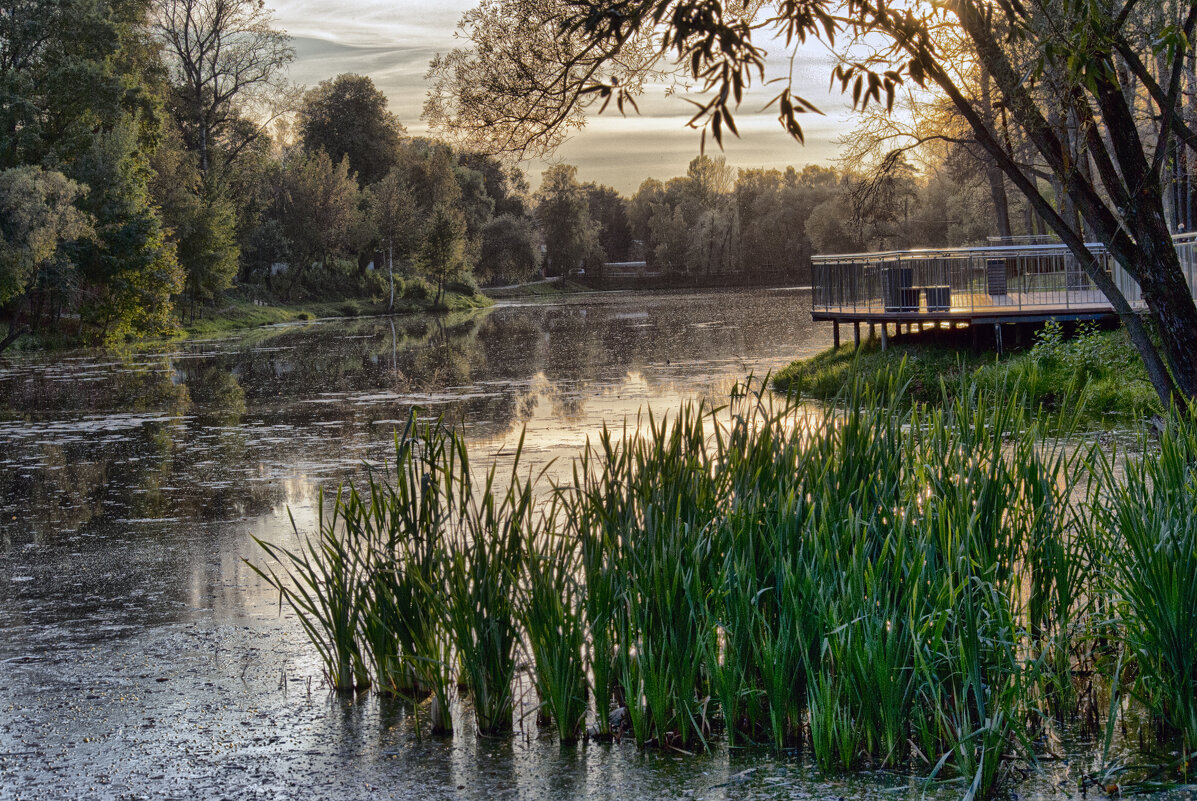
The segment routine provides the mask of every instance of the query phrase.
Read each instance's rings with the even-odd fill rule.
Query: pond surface
[[[274,594],[242,561],[262,556],[253,538],[293,545],[292,518],[300,532],[312,530],[320,491],[361,475],[363,462],[381,462],[414,407],[422,417],[442,415],[465,426],[476,463],[509,455],[524,430],[526,464],[564,463],[605,423],[615,427],[645,411],[665,412],[692,398],[721,403],[734,383],[829,346],[830,329],[810,323],[808,290],[665,294],[610,293],[550,302],[505,303],[485,312],[446,317],[346,320],[261,329],[222,339],[167,344],[123,355],[79,353],[0,359],[0,781],[0,798],[594,798],[957,798],[959,785],[930,786],[893,773],[821,777],[800,754],[781,759],[753,749],[688,756],[639,752],[631,743],[561,747],[527,720],[509,740],[477,740],[465,720],[452,740],[419,739],[409,708],[364,696],[353,702],[325,691],[312,647]],[[1075,795],[1078,777],[1092,768],[1092,743],[1061,745],[1063,756],[1015,788],[1022,798]]]

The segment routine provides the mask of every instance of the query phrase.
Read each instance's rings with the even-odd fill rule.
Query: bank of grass
[[[942,338],[917,336],[891,345],[884,353],[875,339],[867,342],[857,351],[850,347],[828,350],[808,359],[795,361],[774,375],[773,386],[777,391],[825,401],[835,398],[854,380],[871,384],[891,382],[900,372],[907,384],[904,396],[908,402],[939,404],[956,397],[962,387],[976,385],[992,391],[1004,386],[1017,386],[1028,408],[1059,411],[1065,403],[1075,407],[1081,426],[1103,428],[1130,425],[1163,411],[1139,357],[1124,330],[1104,331],[1092,325],[1081,324],[1070,337],[1058,322],[1050,321],[1036,333],[1033,347],[999,357],[993,351],[973,353],[962,336],[944,342]]]
[[[566,741],[577,737],[587,701],[615,703],[638,745],[693,753],[720,736],[737,745],[807,746],[823,772],[895,768],[958,784],[963,798],[991,798],[1037,762],[1068,726],[1086,728],[1091,739],[1115,732],[1128,694],[1147,711],[1149,722],[1125,738],[1146,748],[1133,769],[1111,761],[1108,739],[1087,782],[1124,791],[1190,781],[1197,736],[1197,632],[1188,624],[1197,595],[1197,490],[1190,473],[1197,456],[1197,417],[1172,418],[1154,451],[1133,451],[1123,473],[1099,445],[1062,438],[1073,423],[1029,410],[1016,385],[990,390],[974,382],[934,408],[904,401],[901,370],[864,381],[858,375],[825,411],[738,387],[727,410],[688,404],[667,418],[646,416],[621,431],[605,431],[576,459],[570,480],[534,504],[530,479],[518,464],[499,482],[493,469],[478,482],[458,432],[412,424],[396,442],[394,463],[321,510],[319,530],[293,551],[266,544],[267,562],[256,567],[299,615],[337,689],[395,691],[427,705],[435,726],[454,685],[468,688],[479,732],[510,733],[520,660],[530,663],[543,714]],[[613,720],[595,708],[597,734],[620,733]],[[1142,766],[1169,752],[1159,771]]]
[[[486,296],[493,299],[505,299],[527,297],[549,297],[594,291],[589,288],[574,281],[557,278],[499,287],[486,287],[480,290]]]
[[[794,361],[773,376],[773,386],[776,391],[824,401],[830,400],[841,394],[852,380],[861,380],[868,384],[888,382],[900,372],[908,383],[904,397],[909,401],[930,402],[941,399],[941,381],[954,385],[963,377],[971,375],[993,358],[940,344],[926,344],[914,342],[893,343],[883,352],[878,341],[869,339],[858,351],[849,346],[826,350],[808,359]]]
[[[320,319],[383,315],[388,312],[387,300],[351,299],[323,302],[291,303],[255,300],[242,293],[230,293],[214,306],[198,311],[194,319],[188,316],[185,322],[180,321],[181,335],[188,338],[212,336],[237,330]],[[391,314],[408,314],[475,309],[491,305],[492,301],[480,293],[468,293],[460,291],[447,291],[443,303],[438,307],[434,307],[431,297],[397,297]]]
[[[289,302],[258,287],[244,286],[223,293],[212,303],[194,307],[177,305],[171,328],[154,336],[107,343],[109,348],[152,347],[163,339],[185,339],[218,336],[230,332],[320,319],[375,316],[388,314],[388,298],[345,297],[333,300]],[[450,283],[440,304],[434,303],[434,288],[425,281],[416,278],[396,283],[398,291],[390,313],[397,315],[470,311],[492,306],[494,301],[472,286],[464,283]],[[10,346],[14,352],[54,351],[80,347],[87,340],[82,332],[76,330],[69,333],[25,333]]]

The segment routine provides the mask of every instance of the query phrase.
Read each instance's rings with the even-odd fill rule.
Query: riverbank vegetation
[[[21,6],[22,25],[0,33],[5,51],[24,55],[0,62],[4,126],[0,139],[0,351],[24,336],[23,347],[104,344],[213,328],[204,318],[235,324],[239,297],[283,309],[251,315],[252,320],[321,312],[329,305],[396,311],[443,308],[447,292],[567,275],[593,285],[611,274],[670,286],[809,281],[811,253],[883,247],[962,244],[984,237],[990,203],[964,148],[943,150],[921,170],[894,168],[880,184],[852,166],[736,170],[719,157],[697,156],[682,177],[646,178],[633,196],[581,178],[569,164],[548,167],[535,192],[519,167],[462,142],[445,124],[454,116],[435,92],[424,114],[447,140],[410,136],[369,76],[340,74],[305,90],[286,80],[294,49],[267,9],[249,0],[235,0],[219,14],[205,5],[166,0],[38,2]],[[604,270],[606,262],[643,263]],[[419,286],[431,288],[427,298],[414,297]],[[947,220],[943,207],[960,210]]]
[[[885,352],[876,340],[866,340],[858,351],[850,347],[827,350],[808,359],[795,361],[774,375],[771,383],[776,390],[823,401],[833,400],[855,382],[885,385],[902,375],[906,383],[905,399],[910,402],[937,403],[975,385],[994,392],[1005,386],[1016,386],[1028,408],[1056,415],[1069,403],[1071,420],[1090,428],[1135,427],[1145,419],[1163,412],[1137,352],[1123,329],[1104,331],[1092,324],[1081,324],[1067,337],[1064,325],[1050,320],[1036,333],[1033,347],[1002,356],[969,348],[967,332],[929,332],[891,343]]]
[[[395,460],[324,505],[318,529],[293,550],[263,543],[268,560],[255,566],[297,613],[323,657],[330,686],[346,692],[374,687],[415,701],[433,729],[444,731],[456,722],[445,711],[458,683],[472,701],[473,729],[492,734],[511,730],[512,716],[534,708],[565,742],[581,736],[586,716],[593,737],[629,735],[639,746],[693,752],[720,737],[735,745],[809,748],[820,770],[832,772],[888,767],[959,784],[966,797],[990,797],[1048,754],[1055,738],[1079,730],[1103,744],[1082,784],[1123,789],[1191,782],[1197,638],[1187,625],[1197,581],[1197,529],[1190,466],[1197,458],[1197,419],[1174,414],[1159,439],[1118,454],[1067,436],[1075,424],[1069,414],[1032,413],[1016,387],[995,391],[973,382],[936,407],[906,402],[901,371],[870,381],[852,380],[834,404],[814,408],[739,387],[725,410],[689,404],[667,418],[647,416],[625,429],[604,431],[551,489],[516,461],[509,474],[472,471],[462,438],[444,427],[411,425],[396,439]],[[1143,749],[1129,764],[1114,759],[1110,741],[1118,727]],[[526,683],[515,666],[526,657],[533,673]]]
[[[442,299],[434,307],[430,285],[417,280],[402,283],[393,305],[386,299],[368,298],[290,303],[263,300],[260,293],[232,290],[194,316],[190,316],[182,324],[182,335],[188,337],[208,336],[241,329],[326,318],[371,316],[390,314],[415,314],[425,312],[454,312],[487,307],[491,302],[486,296],[465,285],[450,285]]]
[[[875,168],[855,199],[857,208],[886,198],[916,157],[946,152],[965,156],[960,163],[989,185],[991,231],[1003,240],[1016,235],[1010,192],[1022,201],[1025,235],[1051,232],[1124,324],[1163,406],[1186,406],[1197,394],[1197,313],[1191,272],[1170,240],[1173,232],[1191,229],[1194,191],[1191,166],[1197,74],[1189,67],[1197,19],[1192,3],[1131,3],[1117,9],[1093,4],[997,5],[971,0],[949,4],[854,4],[834,10],[819,0],[794,0],[777,9],[693,0],[644,0],[531,3],[526,0],[484,0],[458,24],[463,46],[432,64],[431,121],[497,153],[550,153],[595,110],[637,108],[637,98],[650,87],[684,88],[695,109],[688,123],[720,145],[740,133],[736,121],[753,86],[780,84],[768,102],[786,135],[802,144],[805,113],[818,110],[804,95],[806,72],[770,66],[778,41],[793,63],[816,38],[838,56],[828,71],[858,112],[873,116],[844,140],[847,158],[863,159]],[[1113,279],[1089,243],[1099,243],[1132,281]],[[712,247],[727,240],[716,236],[703,239]]]
[[[37,2],[4,16],[19,21],[0,30],[3,132],[0,136],[0,351],[27,334],[33,345],[108,344],[178,332],[206,317],[232,324],[244,313],[219,314],[246,298],[280,310],[256,313],[255,319],[280,318],[336,307],[397,311],[461,306],[446,295],[474,295],[478,282],[523,280],[538,268],[537,234],[528,187],[522,173],[494,159],[408,135],[368,76],[340,75],[306,91],[286,80],[292,45],[263,4],[242,0],[216,5],[179,2]]]

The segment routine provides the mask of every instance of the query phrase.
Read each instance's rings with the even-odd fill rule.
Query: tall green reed
[[[343,507],[341,493],[327,512],[322,491],[318,501],[318,529],[315,537],[304,537],[294,551],[255,538],[270,560],[263,568],[249,562],[250,567],[280,594],[280,607],[285,601],[295,612],[304,631],[317,650],[330,686],[338,691],[351,691],[369,688],[370,678],[358,635],[365,604],[363,578],[352,537],[340,536],[339,523]],[[292,517],[292,529],[299,535]]]
[[[608,492],[608,487],[619,480],[614,476],[618,468],[617,445],[612,432],[604,426],[596,449],[588,446],[573,463],[573,484],[557,497],[562,499],[565,536],[576,538],[579,549],[590,683],[594,698],[596,734],[603,737],[611,736],[610,715],[616,696],[622,693],[616,659],[617,629],[623,628],[622,577],[616,546],[619,532],[633,520],[628,497]]]
[[[1103,467],[1110,488],[1099,511],[1103,536],[1103,556],[1113,568],[1112,589],[1118,625],[1138,672],[1135,682],[1137,693],[1157,717],[1183,736],[1185,752],[1197,749],[1197,625],[1193,625],[1197,602],[1197,417],[1173,413],[1156,445],[1125,464],[1125,480],[1116,481],[1114,464],[1107,460]]]
[[[581,734],[587,711],[587,679],[584,659],[585,619],[577,540],[557,532],[553,524],[559,517],[558,507],[554,503],[545,513],[546,524],[539,535],[528,542],[523,563],[524,589],[518,609],[535,665],[537,690],[542,706],[555,725],[561,742],[573,742]]]
[[[824,771],[920,764],[937,779],[953,775],[970,798],[993,795],[1014,759],[1034,762],[1036,733],[1076,713],[1080,668],[1093,669],[1101,638],[1124,638],[1136,657],[1140,692],[1173,727],[1192,732],[1193,682],[1182,678],[1197,660],[1182,623],[1197,577],[1193,428],[1176,423],[1158,459],[1142,459],[1125,480],[1099,470],[1094,448],[1067,442],[1068,412],[1048,422],[1028,408],[1015,387],[962,387],[937,408],[904,403],[901,370],[881,382],[851,384],[834,404],[816,409],[740,386],[726,408],[689,404],[667,418],[649,414],[620,431],[605,429],[573,463],[572,483],[548,491],[540,508],[533,475],[473,478],[463,439],[439,426],[407,431],[397,442],[395,470],[371,474],[364,493],[344,492],[313,550],[269,553],[297,571],[286,591],[333,673],[352,686],[368,671],[381,691],[433,694],[445,716],[454,677],[469,687],[480,732],[501,733],[511,728],[517,655],[526,646],[534,660],[536,693],[563,741],[578,735],[590,695],[598,733],[611,734],[609,710],[621,704],[638,743],[687,749],[705,746],[718,720],[733,743],[769,742],[776,750],[807,742]],[[1104,559],[1118,568],[1107,587],[1099,571]],[[1113,623],[1100,621],[1109,607],[1120,613]]]
[[[432,598],[442,611],[443,624],[450,633],[472,697],[478,731],[489,736],[512,730],[517,649],[521,638],[517,616],[519,569],[534,520],[532,477],[521,479],[517,475],[523,440],[516,449],[513,467],[505,490],[496,487],[496,465],[489,468],[481,487],[473,487],[464,438],[454,434],[450,440],[465,498],[446,545],[444,581]]]
[[[391,672],[388,685],[394,692],[415,697],[430,696],[430,729],[435,735],[452,732],[451,707],[454,687],[451,637],[443,623],[443,609],[438,599],[443,597],[448,543],[467,508],[470,489],[465,473],[469,466],[460,460],[461,448],[458,438],[439,423],[420,425],[413,414],[401,435],[396,433],[394,463],[387,469],[367,473],[368,500],[353,508],[357,517],[370,521],[374,535],[362,557],[371,567],[371,625],[362,631],[375,654],[381,646],[398,647],[399,670]]]
[[[712,626],[704,611],[710,569],[709,548],[722,498],[707,439],[709,416],[706,408],[687,406],[674,421],[649,415],[644,428],[616,443],[607,431],[600,440],[600,449],[585,456],[575,479],[578,488],[569,517],[582,522],[584,572],[597,579],[596,593],[587,603],[592,647],[592,669],[597,676],[604,673],[609,632],[615,632],[614,668],[636,739],[686,747],[705,741],[709,723],[703,702],[703,657]]]

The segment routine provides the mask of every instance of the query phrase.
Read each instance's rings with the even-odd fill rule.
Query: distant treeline
[[[984,175],[968,152],[949,149],[920,175],[901,158],[866,173],[813,165],[798,169],[734,169],[721,157],[698,156],[690,164],[686,174],[664,182],[649,177],[627,201],[608,187],[577,183],[573,168],[559,165],[547,171],[539,194],[538,217],[546,242],[546,271],[556,274],[580,267],[596,268],[603,262],[645,261],[648,270],[679,282],[709,283],[780,280],[809,280],[812,254],[983,243],[995,229],[992,200]]]
[[[900,167],[870,180],[824,167],[736,171],[721,158],[697,157],[682,177],[646,180],[630,199],[608,186],[580,182],[568,164],[548,168],[535,194],[519,168],[430,139],[409,137],[370,78],[345,73],[304,92],[284,79],[293,53],[288,39],[257,0],[0,0],[0,324],[0,351],[25,331],[68,342],[105,342],[167,332],[232,288],[269,302],[389,297],[393,265],[396,293],[438,304],[446,291],[594,270],[606,262],[646,261],[648,269],[682,281],[805,280],[812,252],[974,241],[988,232],[985,192],[974,169],[953,168],[950,157],[929,178]]]

